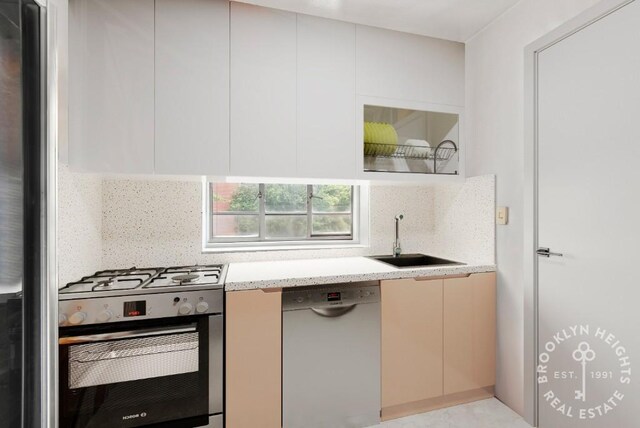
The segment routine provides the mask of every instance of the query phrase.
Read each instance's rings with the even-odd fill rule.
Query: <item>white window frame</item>
[[[262,240],[256,241],[252,238],[233,238],[229,240],[211,240],[211,213],[209,213],[211,192],[209,190],[209,184],[219,180],[205,178],[202,181],[202,249],[203,253],[258,251],[283,250],[347,248],[363,248],[369,246],[369,185],[360,183],[356,184],[344,183],[353,187],[352,198],[352,234],[351,238],[319,237],[311,239],[278,241],[272,240],[266,241]],[[264,221],[264,213],[260,211],[260,221]],[[312,205],[308,204],[308,213]],[[268,181],[266,185],[272,183]]]

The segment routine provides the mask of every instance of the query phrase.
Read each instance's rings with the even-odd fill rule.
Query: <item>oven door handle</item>
[[[121,339],[125,339],[163,335],[172,334],[193,332],[197,331],[197,324],[192,324],[188,326],[168,328],[158,328],[134,330],[123,331],[90,335],[63,337],[59,338],[59,345],[65,345],[97,342]]]

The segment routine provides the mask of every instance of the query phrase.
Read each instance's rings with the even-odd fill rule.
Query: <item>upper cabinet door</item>
[[[69,116],[70,120],[69,162],[72,169],[78,171],[130,173],[153,173],[154,169],[154,0],[77,0],[70,3],[70,85]]]
[[[296,124],[296,15],[292,13],[231,2],[231,37],[230,134],[230,174],[238,176],[269,176],[274,177],[295,176],[297,171]]]
[[[155,5],[155,90],[155,173],[180,174],[228,175],[229,145],[229,3],[225,0],[156,0]]]
[[[356,125],[355,106],[355,25],[348,23],[303,15],[298,15],[297,42],[297,107],[298,173],[306,177],[331,178],[354,178],[356,173],[355,164],[355,129]]]
[[[357,93],[361,95],[390,98],[400,100],[409,100],[437,104],[464,106],[464,87],[465,81],[464,44],[377,28],[358,25],[356,31]]]

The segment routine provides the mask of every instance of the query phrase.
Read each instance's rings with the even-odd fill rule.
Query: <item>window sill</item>
[[[202,248],[202,253],[223,253],[246,252],[277,251],[306,250],[342,249],[365,248],[369,246],[364,244],[355,242],[341,243],[333,241],[315,244],[301,243],[296,243],[276,244],[270,243],[246,245],[230,244],[211,244]]]

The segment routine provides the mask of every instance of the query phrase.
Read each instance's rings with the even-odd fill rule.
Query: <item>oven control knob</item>
[[[183,303],[179,308],[179,314],[183,315],[187,315],[191,313],[193,311],[193,307],[192,304],[188,303]]]
[[[74,312],[68,319],[69,324],[74,325],[78,325],[84,322],[87,316],[85,312]]]
[[[67,316],[65,314],[59,313],[59,325],[65,325],[67,322]]]
[[[209,308],[209,304],[207,302],[201,301],[196,306],[196,311],[199,313],[203,313],[207,312]]]
[[[100,312],[97,318],[98,321],[104,323],[108,322],[113,316],[113,312],[110,310],[105,310],[101,312]]]

